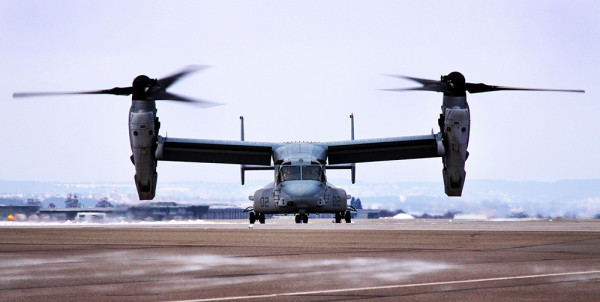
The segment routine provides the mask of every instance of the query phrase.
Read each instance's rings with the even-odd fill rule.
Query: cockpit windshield
[[[317,180],[322,181],[322,170],[320,166],[303,166],[302,169],[302,179],[305,180]]]
[[[281,181],[294,180],[300,180],[301,178],[300,166],[282,166],[280,172],[280,179]]]
[[[324,181],[324,175],[322,167],[318,165],[296,166],[288,165],[284,165],[286,166],[281,166],[280,171],[279,178],[279,182],[291,180],[313,180]]]

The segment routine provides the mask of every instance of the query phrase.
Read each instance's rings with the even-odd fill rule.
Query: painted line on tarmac
[[[258,295],[240,296],[228,297],[212,298],[189,300],[182,300],[178,302],[193,302],[216,301],[241,300],[254,299],[260,299],[277,297],[294,296],[335,293],[357,291],[376,290],[383,289],[406,288],[431,286],[459,284],[474,283],[496,281],[513,280],[539,278],[562,276],[566,276],[592,274],[600,273],[600,270],[591,271],[571,272],[546,274],[530,275],[488,278],[451,281],[446,281],[425,283],[405,284],[355,288],[335,289],[314,291],[294,292],[288,293],[268,294]]]

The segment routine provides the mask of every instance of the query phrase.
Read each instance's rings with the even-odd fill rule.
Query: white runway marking
[[[550,277],[579,275],[594,274],[600,273],[600,270],[595,270],[593,271],[570,272],[562,273],[542,274],[491,278],[475,279],[466,280],[448,281],[424,283],[404,284],[381,286],[353,288],[325,290],[298,292],[271,294],[244,296],[200,299],[192,300],[184,300],[179,302],[192,302],[215,301],[240,300],[251,299],[258,299],[289,296],[297,296],[317,294],[322,294],[346,292],[371,290],[418,287],[444,285],[473,283],[510,280],[527,279]]]

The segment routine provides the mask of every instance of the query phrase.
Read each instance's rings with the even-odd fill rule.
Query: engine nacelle
[[[155,115],[155,111],[142,111],[140,112],[130,112],[129,126],[130,132],[130,142],[133,154],[132,159],[136,172],[134,178],[140,200],[150,200],[154,198],[155,194],[157,179],[157,174],[156,169],[157,165],[157,161],[155,157],[155,151],[157,142],[158,130],[158,121]]]
[[[461,196],[466,176],[465,167],[465,163],[468,156],[467,150],[470,130],[470,115],[468,106],[466,102],[466,97],[450,97],[444,96],[444,104],[442,107],[443,113],[440,117],[440,127],[443,134],[443,141],[445,149],[445,154],[443,158],[443,176],[446,194],[449,196]]]

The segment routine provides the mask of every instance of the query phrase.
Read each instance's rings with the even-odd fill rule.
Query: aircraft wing
[[[443,156],[445,151],[442,142],[442,134],[434,134],[419,136],[399,137],[375,139],[353,140],[335,142],[323,143],[328,149],[328,163],[332,165],[339,164],[380,161],[410,159],[437,157]]]
[[[156,154],[156,159],[166,161],[198,162],[207,163],[216,163],[271,166],[271,158],[273,150],[279,144],[270,143],[243,141],[209,140],[197,139],[167,138],[159,136]]]

